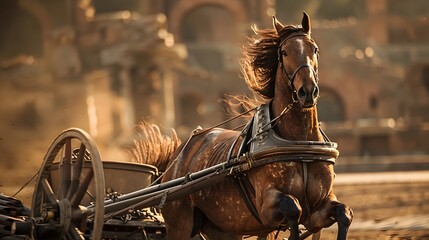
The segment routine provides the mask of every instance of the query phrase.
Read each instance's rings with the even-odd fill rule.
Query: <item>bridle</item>
[[[278,61],[279,63],[282,67],[282,71],[288,80],[288,85],[292,92],[292,98],[293,102],[297,102],[296,95],[297,97],[297,92],[293,85],[294,80],[299,70],[303,68],[308,67],[312,72],[315,78],[316,82],[316,87],[319,81],[318,74],[318,73],[312,66],[307,63],[304,63],[300,65],[296,68],[292,74],[288,74],[288,73],[283,63],[282,56],[282,45],[289,39],[301,36],[305,36],[311,39],[310,35],[306,33],[298,32],[300,33],[292,33],[281,42],[278,47]]]

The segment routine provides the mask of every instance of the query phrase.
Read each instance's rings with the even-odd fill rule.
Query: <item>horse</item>
[[[317,111],[317,102],[319,95],[318,60],[319,50],[316,42],[312,39],[310,17],[304,11],[301,25],[284,25],[273,16],[273,28],[263,29],[253,28],[255,35],[243,48],[241,63],[244,79],[251,90],[264,99],[266,103],[259,119],[270,118],[264,136],[254,133],[218,128],[196,130],[187,141],[178,146],[176,137],[163,141],[159,129],[150,133],[155,140],[150,141],[146,148],[156,145],[156,149],[164,148],[163,152],[150,163],[158,167],[163,174],[161,182],[166,182],[229,160],[240,155],[249,150],[249,142],[258,142],[254,139],[274,136],[275,141],[293,141],[324,144],[327,140],[319,126]],[[291,155],[286,157],[289,161],[282,159],[251,167],[241,174],[239,182],[236,177],[227,177],[220,182],[193,193],[184,198],[165,203],[162,210],[166,225],[168,239],[180,240],[188,239],[197,234],[209,239],[240,239],[247,235],[259,236],[263,238],[273,231],[286,228],[290,231],[290,240],[300,240],[299,224],[303,224],[309,232],[319,236],[321,229],[328,227],[337,222],[338,226],[337,240],[345,240],[353,217],[352,208],[338,201],[333,191],[333,182],[335,175],[332,161],[294,161],[298,156]],[[239,184],[245,185],[244,190],[248,189],[248,194],[243,194]],[[141,150],[144,154],[149,151]]]

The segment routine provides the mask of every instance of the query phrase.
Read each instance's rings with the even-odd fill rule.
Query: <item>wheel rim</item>
[[[103,168],[99,152],[94,142],[87,132],[76,128],[72,128],[64,131],[53,141],[46,154],[38,175],[32,201],[32,216],[36,221],[38,226],[45,226],[48,224],[57,228],[55,232],[64,239],[82,239],[83,233],[86,229],[87,221],[92,224],[91,239],[101,239],[104,220],[104,199],[105,189]],[[89,194],[92,195],[94,207],[89,211],[86,207],[82,205],[83,198]],[[58,164],[59,183],[53,183],[51,173],[53,164]],[[87,164],[90,160],[90,169],[83,171],[83,166]],[[77,154],[72,151],[72,148],[78,146]],[[90,184],[94,186],[90,192],[89,190]],[[33,233],[34,236],[39,233]],[[40,231],[36,227],[36,231]]]

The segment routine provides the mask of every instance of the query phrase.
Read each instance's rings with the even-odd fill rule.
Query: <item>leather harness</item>
[[[253,217],[262,225],[262,222],[252,199],[255,199],[255,190],[252,185],[246,174],[247,170],[257,167],[276,162],[301,162],[303,167],[303,178],[305,190],[307,188],[308,180],[308,168],[307,164],[314,162],[326,162],[335,165],[335,161],[339,154],[336,143],[330,141],[320,128],[325,141],[292,141],[284,139],[277,135],[274,130],[270,114],[270,108],[271,102],[258,107],[255,114],[252,119],[243,130],[239,137],[243,138],[236,160],[248,162],[246,167],[233,175],[239,189],[240,193]],[[228,161],[234,161],[231,157],[232,150],[235,146],[236,141],[232,146],[228,157]],[[305,202],[310,213],[305,193]]]

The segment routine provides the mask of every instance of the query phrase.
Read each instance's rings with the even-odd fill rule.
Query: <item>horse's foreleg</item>
[[[294,240],[299,240],[299,233],[298,224],[302,211],[302,209],[297,199],[291,195],[285,194],[281,192],[275,188],[267,188],[263,193],[262,198],[262,202],[261,206],[259,210],[261,219],[264,225],[269,226],[279,226],[283,224],[288,223],[290,230],[291,234],[289,239]]]
[[[329,199],[324,202],[321,208],[313,213],[310,218],[310,222],[305,226],[312,232],[317,232],[324,228],[331,226],[333,223],[338,222],[338,231],[337,240],[346,240],[348,230],[353,218],[353,212],[351,208],[344,204],[337,201],[335,196],[331,195]]]
[[[351,224],[353,216],[353,212],[351,208],[344,204],[340,203],[336,205],[335,205],[333,210],[335,211],[334,216],[338,224],[338,231],[337,240],[346,240],[349,227]]]

